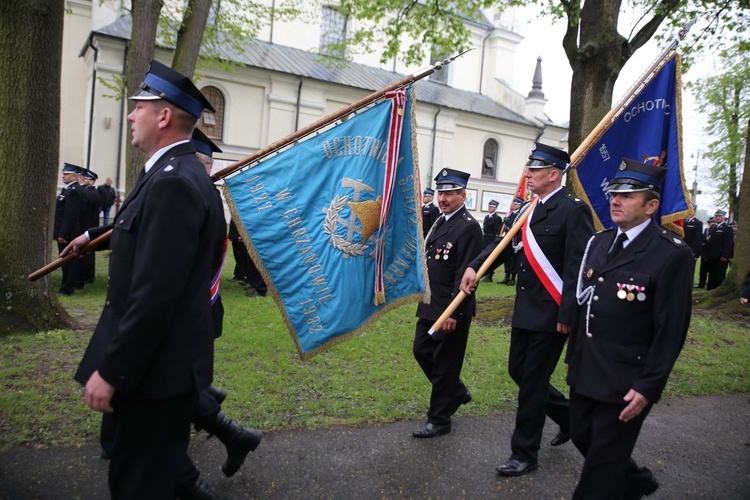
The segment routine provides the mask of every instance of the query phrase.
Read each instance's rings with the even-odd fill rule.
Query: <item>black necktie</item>
[[[626,233],[622,233],[617,236],[613,246],[608,255],[608,262],[612,260],[620,253],[624,246],[624,241],[628,239],[627,235]]]

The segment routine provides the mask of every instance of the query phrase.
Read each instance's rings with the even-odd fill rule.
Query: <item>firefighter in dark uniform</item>
[[[577,292],[581,310],[576,332],[571,334],[566,359],[570,389],[570,415],[572,440],[586,459],[573,499],[629,499],[651,494],[658,488],[658,483],[649,469],[637,466],[631,456],[642,425],[653,404],[659,400],[673,366],[685,341],[691,314],[693,252],[687,244],[674,234],[660,227],[651,217],[658,212],[660,185],[667,168],[625,159],[609,186],[611,218],[618,228],[597,233],[589,243],[579,276]]]
[[[85,198],[85,204],[81,216],[81,227],[85,229],[99,226],[99,196],[94,182],[99,178],[97,174],[89,169],[81,168],[80,173],[79,180],[81,191]],[[95,275],[95,252],[89,252],[78,260],[79,267],[77,275],[77,288],[83,288],[85,283],[93,283]]]
[[[683,226],[684,234],[684,240],[692,250],[694,259],[693,266],[693,274],[695,271],[696,263],[701,256],[702,245],[703,241],[703,224],[697,217],[693,216],[684,220]],[[694,211],[697,207],[693,204]]]
[[[211,104],[187,77],[154,60],[138,93],[130,98],[137,102],[127,119],[131,122],[132,144],[149,156],[141,175],[116,217],[109,244],[111,248],[107,297],[102,314],[74,379],[85,385],[84,399],[92,410],[113,414],[115,433],[109,468],[109,487],[112,498],[173,498],[178,479],[183,469],[190,436],[191,414],[199,392],[210,385],[213,375],[214,327],[210,293],[215,261],[223,254],[227,231],[223,211],[215,203],[216,190],[197,157],[190,141],[194,126],[205,108],[214,111]],[[105,226],[91,229],[73,241],[65,251],[79,253],[86,240],[95,238],[109,230]]]
[[[556,367],[570,331],[574,326],[578,311],[575,289],[581,259],[587,242],[594,232],[591,210],[583,201],[566,193],[561,178],[570,161],[567,152],[536,142],[524,172],[528,187],[540,199],[529,216],[518,253],[518,276],[512,324],[508,369],[510,375],[519,387],[515,428],[512,435],[510,459],[495,469],[503,476],[520,476],[538,468],[538,452],[547,415],[560,427],[550,444],[555,447],[569,441],[568,399],[549,382]],[[477,270],[499,242],[499,238],[470,264],[463,278],[461,288],[466,293],[472,293]],[[500,263],[511,256],[514,250],[509,245],[500,256]],[[521,214],[530,208],[528,204],[521,208]]]
[[[433,202],[434,190],[427,188],[423,190],[422,208],[423,226],[423,236],[426,236],[432,226],[440,215],[440,210]]]
[[[482,231],[480,225],[467,211],[464,205],[469,174],[445,167],[437,176],[438,205],[442,213],[427,235],[425,248],[431,293],[430,303],[419,303],[417,310],[418,319],[413,346],[413,354],[432,386],[427,425],[413,432],[413,436],[419,438],[430,438],[451,432],[451,417],[460,406],[471,401],[472,396],[460,378],[470,325],[475,312],[474,296],[465,299],[439,331],[429,334],[430,329],[434,322],[444,311],[458,292],[461,278],[466,267],[482,249]]]
[[[725,280],[728,265],[730,260],[733,256],[734,246],[734,233],[725,220],[726,214],[725,210],[717,209],[714,215],[715,225],[709,228],[706,242],[703,249],[706,260],[707,270],[707,280],[706,289],[711,290],[717,288]]]
[[[204,430],[219,439],[226,448],[227,458],[222,468],[223,473],[229,478],[237,472],[250,452],[255,450],[260,443],[262,434],[260,430],[240,426],[234,422],[222,411],[221,406],[228,392],[212,385],[201,391],[194,407],[191,418],[196,431]],[[176,486],[175,493],[181,499],[221,498],[201,476],[190,458],[186,457],[185,466]],[[213,163],[213,154],[223,151],[198,128],[193,131],[191,142],[196,150],[196,154],[210,176]],[[224,311],[217,284],[215,293],[212,297],[212,310],[214,322],[215,338],[221,336],[223,328],[223,319]],[[214,261],[214,282],[220,278],[224,257]],[[223,204],[218,191],[215,191],[216,205],[223,210]]]
[[[505,278],[497,283],[511,286],[515,286],[516,282],[518,255],[517,250],[520,251],[521,236],[520,232],[513,237],[512,243],[514,251],[508,257],[504,264],[505,274]],[[513,226],[523,204],[523,198],[516,197],[513,201],[511,210],[504,220],[504,231],[508,230]]]
[[[484,246],[491,244],[500,233],[501,229],[503,226],[503,219],[501,215],[496,212],[497,207],[499,203],[495,200],[491,200],[488,204],[488,208],[489,214],[485,216],[482,224],[483,234],[483,242]],[[493,272],[489,271],[482,279],[483,282],[492,282]]]
[[[68,244],[84,230],[81,224],[81,215],[84,209],[85,201],[81,187],[78,183],[78,174],[80,167],[65,162],[62,171],[62,180],[65,185],[57,197],[53,231],[53,239],[58,243],[58,251],[62,251]],[[62,282],[57,294],[70,295],[74,293],[77,280],[78,263],[74,260],[62,265]]]

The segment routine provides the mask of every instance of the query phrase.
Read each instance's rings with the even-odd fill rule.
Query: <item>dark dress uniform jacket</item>
[[[81,234],[83,231],[81,224],[81,217],[85,204],[85,200],[82,194],[82,187],[76,182],[72,182],[61,190],[61,193],[57,196],[53,230],[53,239],[62,238],[69,242]]]
[[[580,262],[587,242],[594,232],[590,209],[584,202],[560,189],[542,205],[537,204],[528,227],[533,233],[542,251],[563,281],[561,305],[559,307],[532,269],[526,256],[526,248],[518,253],[517,281],[516,297],[512,322],[512,327],[541,332],[556,332],[557,323],[572,325],[578,311],[575,289]],[[497,238],[493,244],[489,245],[469,266],[476,271],[501,240]],[[509,259],[514,252],[509,244],[495,263],[499,265]]]
[[[454,213],[437,231],[433,231],[425,245],[426,258],[431,292],[431,300],[429,304],[419,303],[417,311],[417,318],[435,321],[444,311],[458,292],[460,283],[467,265],[479,254],[483,245],[481,226],[467,211],[464,205]],[[475,299],[473,294],[464,300],[451,317],[459,321],[467,320],[475,315]]]
[[[586,335],[586,303],[582,307],[577,332],[571,335],[566,360],[569,366],[567,381],[576,393],[602,402],[624,405],[623,398],[631,388],[643,395],[651,402],[658,401],[667,382],[669,374],[686,338],[691,312],[692,274],[692,251],[680,238],[651,221],[644,231],[607,264],[607,255],[617,233],[614,229],[599,233],[593,238],[583,270],[581,287],[596,286],[588,317],[590,337]],[[643,297],[630,300],[617,298],[622,285],[639,287],[632,292],[637,296],[638,288],[642,288]]]
[[[503,224],[503,219],[497,212],[486,215],[483,222],[483,240],[485,246],[492,243],[499,234]]]
[[[708,229],[708,235],[703,247],[703,254],[706,259],[717,259],[724,258],[729,259],[733,257],[734,238],[734,234],[732,230],[725,221]]]
[[[683,226],[685,235],[684,240],[691,248],[695,258],[700,258],[703,240],[703,223],[695,217],[692,217],[685,220]]]
[[[127,391],[143,398],[170,398],[199,390],[209,385],[212,379],[214,334],[209,286],[217,254],[222,252],[226,225],[216,202],[215,189],[190,143],[182,143],[168,150],[139,181],[116,217],[110,244],[110,274],[106,304],[75,378],[83,385],[95,370],[118,391]],[[92,239],[105,231],[106,227],[89,231]]]

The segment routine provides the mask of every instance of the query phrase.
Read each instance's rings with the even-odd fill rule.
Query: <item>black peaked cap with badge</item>
[[[78,166],[70,163],[65,162],[63,166],[62,171],[63,173],[67,173],[80,174],[82,169]]]
[[[462,189],[466,188],[471,174],[450,168],[443,168],[434,179],[436,183],[436,189],[438,192],[443,191],[448,191]]]
[[[631,159],[623,158],[618,170],[607,189],[608,193],[623,193],[636,192],[649,190],[660,192],[661,188],[661,184],[667,170],[665,167],[636,161]]]
[[[567,152],[557,148],[537,142],[535,142],[530,153],[526,167],[531,169],[540,168],[546,168],[552,166],[564,170],[568,169],[570,162],[570,157]]]
[[[139,90],[135,95],[130,97],[131,100],[156,100],[163,99],[169,102],[197,118],[201,116],[204,109],[215,112],[215,108],[211,104],[189,78],[153,59],[149,70]]]
[[[95,181],[98,179],[98,175],[96,173],[89,169],[83,168],[80,169],[80,174],[84,176],[84,177]]]
[[[199,129],[195,128],[191,137],[191,141],[197,152],[201,153],[212,158],[214,153],[221,153],[222,151],[211,139],[206,136],[206,134]]]

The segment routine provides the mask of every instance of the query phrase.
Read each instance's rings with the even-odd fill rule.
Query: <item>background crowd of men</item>
[[[53,239],[57,242],[59,251],[63,250],[70,242],[88,228],[98,226],[100,212],[104,212],[106,221],[116,198],[115,190],[111,186],[112,180],[107,178],[106,183],[96,187],[97,174],[91,170],[65,162],[62,171],[62,179],[64,186],[56,199],[56,205],[53,230]],[[80,259],[68,263],[62,267],[63,276],[62,283],[58,293],[62,295],[72,295],[76,289],[82,289],[86,283],[92,283],[95,276],[95,261],[94,252],[89,252]]]
[[[737,222],[729,223],[726,219],[726,211],[717,208],[713,216],[707,220],[705,228],[700,220],[694,216],[685,220],[683,226],[685,235],[684,239],[693,251],[694,263],[694,270],[698,264],[698,281],[695,287],[710,290],[714,289],[721,285],[726,278],[727,271],[734,256],[734,245],[737,228]]]

